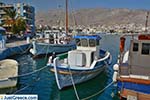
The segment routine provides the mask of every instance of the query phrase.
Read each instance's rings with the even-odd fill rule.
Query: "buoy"
[[[118,72],[115,71],[113,75],[113,80],[112,78],[113,82],[115,82],[117,81],[117,78]]]
[[[28,38],[26,39],[27,43],[30,43],[30,37],[26,37]]]
[[[114,72],[115,71],[118,71],[119,69],[119,65],[117,64],[116,63],[113,67]]]

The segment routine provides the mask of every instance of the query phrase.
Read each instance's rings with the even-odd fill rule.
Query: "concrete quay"
[[[26,41],[17,41],[10,43],[6,43],[6,44],[4,47],[3,45],[1,49],[0,47],[0,60],[2,60],[10,56],[14,56],[13,55],[26,53],[32,46],[32,44]]]

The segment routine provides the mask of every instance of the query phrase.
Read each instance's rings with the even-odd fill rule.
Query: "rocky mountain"
[[[145,24],[146,14],[147,10],[135,9],[137,10],[125,9],[114,9],[98,8],[92,9],[92,8],[90,9],[82,9],[70,12],[69,13],[69,24],[72,25],[106,25],[124,24],[127,24],[134,23],[138,25],[139,24]],[[62,10],[54,9],[56,10],[41,11],[37,12],[36,15],[36,25],[42,24],[43,25],[51,25],[49,26],[58,25],[64,25],[65,21],[65,12]],[[150,22],[149,20],[149,24],[150,26]]]

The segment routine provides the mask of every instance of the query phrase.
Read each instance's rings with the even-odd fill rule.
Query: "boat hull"
[[[33,47],[34,48],[30,49],[30,51],[33,55],[37,55],[50,54],[54,52],[57,53],[61,53],[69,51],[75,49],[76,47],[75,43],[67,44],[54,44],[40,43],[35,43],[34,45],[33,43]]]
[[[83,71],[77,70],[71,70],[71,68],[69,72],[69,69],[67,70],[58,69],[57,71],[59,83],[57,83],[59,89],[62,89],[69,86],[73,85],[73,83],[74,81],[74,84],[78,84],[89,80],[95,77],[103,71],[104,71],[105,67],[106,68],[105,66],[101,66],[101,67],[94,70],[90,70],[86,71],[87,70]],[[50,70],[54,72],[54,70],[52,69]],[[72,80],[73,78],[73,81]]]

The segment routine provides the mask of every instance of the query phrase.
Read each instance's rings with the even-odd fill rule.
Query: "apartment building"
[[[27,26],[26,32],[27,31],[28,32],[35,33],[35,8],[32,6],[28,4],[22,3],[11,4],[7,4],[0,2],[0,24],[2,24],[5,20],[4,16],[5,16],[6,13],[5,13],[3,9],[8,9],[6,8],[12,9],[16,9],[17,15],[17,16],[21,16],[25,19]],[[8,29],[12,26],[3,26],[7,29]]]

